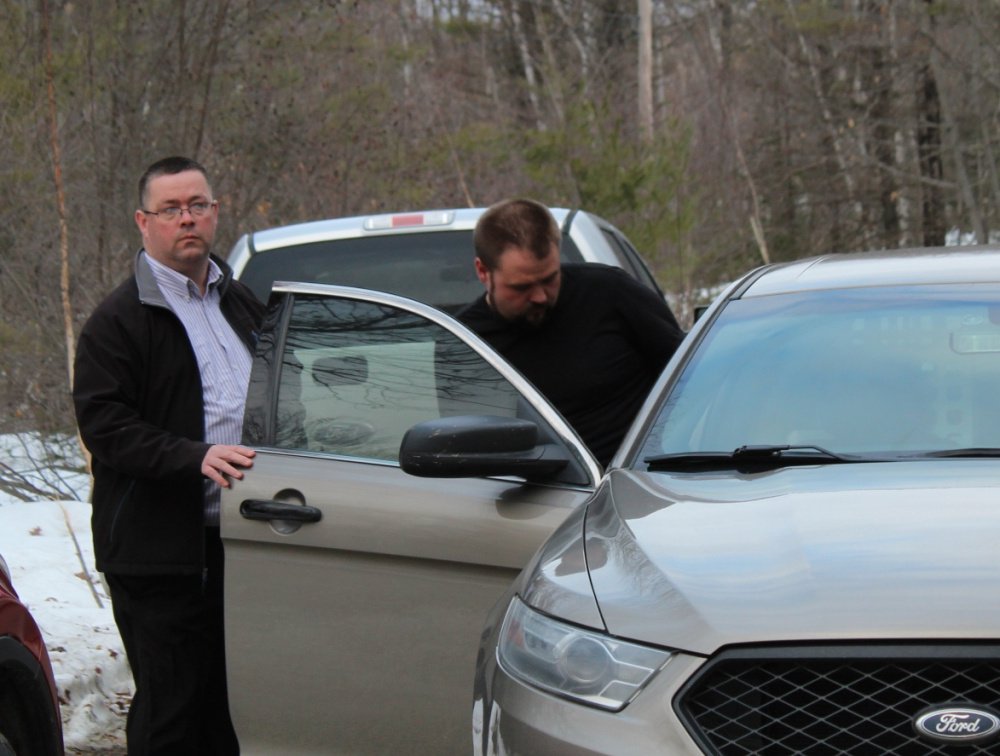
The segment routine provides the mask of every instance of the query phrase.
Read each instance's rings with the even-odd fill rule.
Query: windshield
[[[981,285],[854,289],[752,298],[728,303],[662,404],[638,459],[704,452],[730,452],[744,446],[792,445],[816,447],[838,455],[902,456],[943,450],[1000,448],[1000,401],[996,399],[1000,378],[1000,285]]]

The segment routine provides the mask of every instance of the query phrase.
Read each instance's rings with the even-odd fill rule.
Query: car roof
[[[742,298],[799,292],[811,290],[954,283],[958,284],[1000,282],[1000,246],[977,246],[973,247],[925,248],[878,252],[828,255],[765,267],[750,275],[736,295]]]
[[[410,211],[346,217],[306,222],[260,230],[252,233],[254,251],[260,251],[300,244],[352,237],[473,230],[479,218],[487,207]],[[571,211],[569,209],[549,207],[550,211],[561,228]]]

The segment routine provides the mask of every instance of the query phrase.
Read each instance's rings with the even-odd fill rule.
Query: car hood
[[[996,638],[1000,624],[1000,462],[988,460],[936,460],[786,469],[750,475],[734,473],[667,474],[614,471],[591,504],[585,530],[586,556],[594,593],[610,634],[707,655],[728,644],[846,639],[915,639]]]

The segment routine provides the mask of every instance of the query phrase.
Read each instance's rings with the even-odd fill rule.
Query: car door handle
[[[244,518],[252,520],[279,520],[310,523],[320,521],[323,513],[320,509],[295,503],[270,500],[247,499],[240,504],[240,513]]]

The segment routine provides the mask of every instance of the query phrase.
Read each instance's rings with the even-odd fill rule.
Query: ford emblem
[[[934,706],[924,710],[914,718],[913,725],[917,733],[924,738],[940,743],[963,744],[976,744],[988,741],[1000,734],[1000,717],[991,710],[973,705],[959,704]]]

